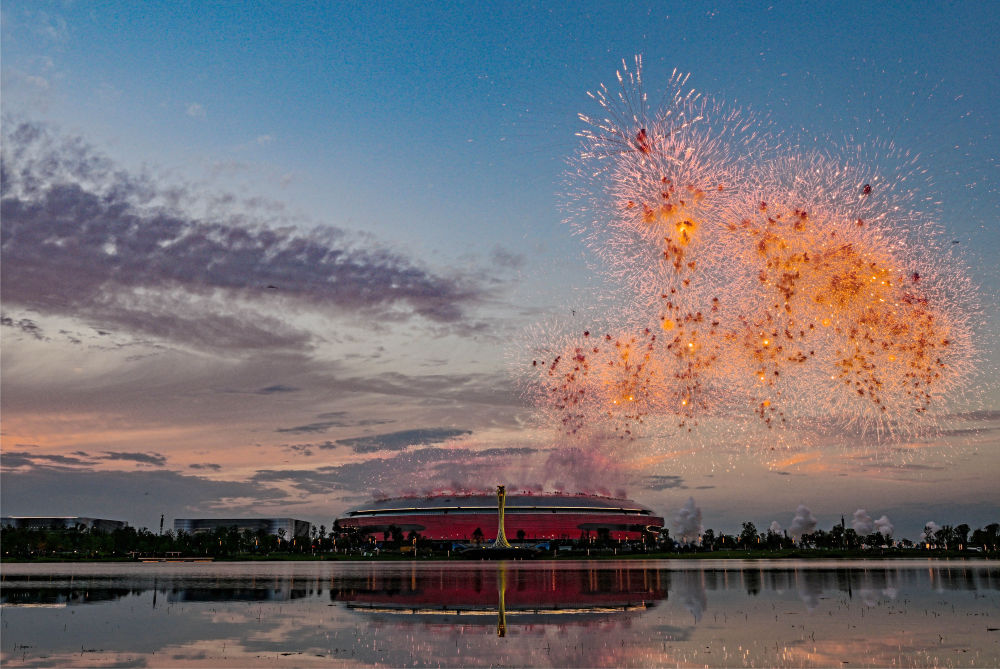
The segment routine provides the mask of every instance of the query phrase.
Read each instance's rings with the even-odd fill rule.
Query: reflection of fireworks
[[[683,88],[687,78],[673,75],[666,108],[650,118],[636,60],[636,71],[620,73],[621,92],[615,97],[603,88],[593,96],[605,110],[602,120],[585,117],[584,148],[577,162],[574,207],[596,253],[628,299],[625,318],[605,331],[578,331],[535,348],[551,353],[532,359],[531,396],[569,434],[596,424],[630,438],[638,424],[663,417],[689,429],[702,417],[724,413],[758,417],[768,428],[815,417],[878,434],[910,435],[933,423],[928,414],[959,388],[971,371],[973,352],[969,325],[970,283],[934,243],[935,236],[925,216],[910,210],[902,181],[818,156],[781,156],[766,147],[753,121]]]

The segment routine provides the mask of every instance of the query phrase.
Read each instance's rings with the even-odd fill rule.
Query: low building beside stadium
[[[505,534],[510,541],[573,540],[589,537],[617,540],[640,540],[644,535],[660,533],[665,522],[650,509],[631,500],[580,494],[513,494],[506,494],[505,513]],[[337,521],[340,529],[353,529],[380,537],[395,528],[406,534],[415,532],[425,539],[473,542],[495,540],[498,528],[497,496],[490,494],[474,494],[376,500],[345,512]]]
[[[71,516],[56,517],[38,516],[5,516],[0,519],[0,526],[34,530],[71,530],[75,529],[94,530],[104,532],[111,532],[127,527],[127,523],[122,521],[98,518]]]
[[[309,537],[311,525],[309,522],[290,518],[215,518],[185,519],[179,518],[174,520],[174,531],[192,534],[213,532],[219,529],[229,529],[234,527],[240,531],[248,530],[255,533],[259,531],[278,536],[282,535],[289,540],[296,537]]]

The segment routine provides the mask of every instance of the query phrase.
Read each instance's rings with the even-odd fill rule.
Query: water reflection
[[[1000,567],[995,563],[789,563],[612,561],[602,562],[517,562],[505,563],[326,563],[139,565],[4,565],[1,595],[4,642],[0,656],[5,666],[50,666],[54,664],[112,664],[139,657],[144,665],[210,664],[274,664],[293,657],[295,666],[337,660],[349,665],[473,665],[499,663],[529,666],[607,666],[675,664],[796,666],[853,663],[917,666],[923,663],[962,666],[1000,662],[1000,606]],[[71,658],[93,652],[86,662]]]
[[[458,568],[445,564],[433,569],[401,573],[374,568],[362,577],[338,579],[330,592],[331,601],[345,602],[349,609],[364,613],[422,617],[440,623],[461,619],[462,624],[492,624],[482,615],[497,616],[497,628],[505,633],[507,623],[531,625],[556,621],[568,624],[584,623],[642,611],[667,598],[670,572],[642,566],[623,565],[609,569],[597,565],[564,569],[562,563],[550,563],[544,568],[519,562],[513,563],[501,562],[466,565]]]

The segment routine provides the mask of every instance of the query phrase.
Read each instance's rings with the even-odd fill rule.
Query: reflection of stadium
[[[488,567],[477,564],[449,565],[436,570],[372,570],[366,578],[342,581],[330,590],[331,600],[343,602],[353,609],[376,615],[403,615],[445,623],[462,621],[466,624],[491,624],[496,619],[499,634],[505,634],[509,614],[518,624],[534,624],[558,619],[564,622],[574,619],[582,621],[646,610],[667,597],[670,577],[665,571],[644,566],[620,565],[610,569],[597,566],[574,568],[563,564],[544,567],[513,562],[500,562]]]
[[[658,532],[663,526],[663,519],[647,508],[632,501],[591,495],[529,494],[507,494],[505,505],[505,528],[507,538],[528,540],[577,539],[586,536],[628,540],[640,540],[645,532]],[[479,538],[483,541],[493,541],[497,533],[497,502],[494,494],[437,496],[378,500],[348,511],[337,520],[342,529],[356,528],[364,532],[381,534],[395,527],[406,533],[416,531],[426,539],[468,541]]]

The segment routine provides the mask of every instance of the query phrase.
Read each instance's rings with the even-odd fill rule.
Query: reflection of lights
[[[370,605],[354,603],[347,603],[345,608],[370,613],[381,613],[399,615],[448,616],[450,615],[496,617],[498,613],[497,607],[489,607],[476,609],[462,607],[446,608],[421,608],[400,604],[398,608],[385,605]],[[571,608],[546,607],[533,604],[520,608],[513,609],[509,606],[505,606],[505,611],[508,615],[529,614],[562,615],[611,614],[629,611],[645,611],[654,607],[655,603],[638,602],[611,606],[577,607]]]

